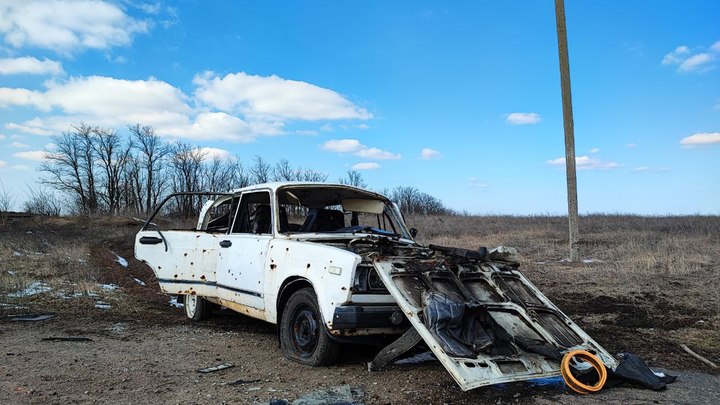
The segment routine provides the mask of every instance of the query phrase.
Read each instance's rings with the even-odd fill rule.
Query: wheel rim
[[[311,307],[304,306],[297,309],[293,317],[292,329],[292,342],[295,353],[302,358],[307,358],[311,356],[316,348],[320,330],[317,318]]]
[[[189,317],[193,317],[196,311],[197,305],[197,296],[193,295],[186,295],[185,300],[185,307],[186,313]]]

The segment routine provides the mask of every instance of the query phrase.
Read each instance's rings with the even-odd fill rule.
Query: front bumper
[[[332,330],[362,329],[391,328],[395,328],[410,325],[400,309],[397,305],[349,305],[335,308],[333,319]]]

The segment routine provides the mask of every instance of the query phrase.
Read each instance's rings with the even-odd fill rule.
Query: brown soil
[[[23,302],[30,308],[12,313],[6,309],[0,322],[0,403],[267,403],[274,399],[294,400],[312,392],[346,384],[355,389],[355,401],[368,404],[402,404],[627,403],[673,403],[720,404],[720,382],[718,372],[685,353],[679,346],[683,342],[714,363],[720,363],[720,291],[715,284],[719,268],[717,261],[687,273],[657,277],[618,277],[593,264],[572,266],[558,262],[535,265],[524,272],[546,295],[611,353],[630,351],[642,356],[654,369],[672,370],[681,378],[662,393],[629,387],[607,389],[591,396],[577,396],[554,387],[534,387],[524,383],[500,385],[462,392],[438,362],[408,365],[393,365],[380,372],[367,372],[367,365],[379,348],[362,346],[344,346],[338,366],[318,368],[302,366],[285,359],[278,347],[275,326],[223,310],[207,321],[196,324],[185,321],[182,310],[168,306],[167,296],[162,296],[150,270],[132,258],[132,235],[137,225],[121,221],[102,224],[121,231],[104,233],[75,221],[38,222],[29,220],[0,228],[0,238],[38,244],[26,249],[38,251],[43,243],[59,243],[59,239],[83,241],[89,245],[89,265],[94,282],[119,285],[110,310],[97,309],[90,304],[71,304],[47,299]],[[57,313],[56,317],[42,322],[10,322],[6,315],[22,312]],[[0,272],[6,272],[24,264],[24,257],[13,258],[13,247],[0,251]],[[199,368],[230,362],[234,367],[208,374],[198,373]],[[88,337],[90,341],[48,341],[47,337]],[[117,263],[115,253],[129,261],[128,269]],[[143,287],[135,278],[147,283]]]

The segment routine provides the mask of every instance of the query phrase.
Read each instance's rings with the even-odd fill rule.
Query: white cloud
[[[687,148],[691,148],[701,146],[716,144],[720,144],[720,132],[716,132],[712,133],[697,133],[686,137],[681,140],[680,143],[683,147]]]
[[[590,150],[590,154],[591,152],[592,154],[600,152],[600,148],[593,148]]]
[[[612,169],[620,167],[618,163],[611,161],[604,161],[600,159],[595,159],[588,156],[576,156],[576,170],[585,170]],[[566,160],[563,156],[558,158],[546,161],[546,163],[552,166],[560,166],[564,167],[566,163]]]
[[[294,132],[300,135],[311,136],[315,136],[319,135],[319,132],[315,130],[296,130]]]
[[[320,130],[326,132],[330,132],[334,131],[334,128],[331,123],[330,125],[328,122],[328,124],[324,124],[324,125],[320,127]]]
[[[203,154],[206,160],[211,160],[216,159],[220,160],[229,161],[235,160],[235,157],[230,151],[223,149],[211,147],[203,147],[201,148],[197,148],[195,152],[199,152]]]
[[[682,62],[690,52],[689,48],[684,45],[678,47],[671,52],[665,55],[661,63],[665,65],[672,64],[678,64]]]
[[[10,167],[15,170],[22,170],[24,171],[33,169],[29,166],[25,165],[14,165]]]
[[[634,143],[627,143],[625,146],[629,148],[635,148],[637,145]]]
[[[366,162],[362,163],[358,163],[352,166],[351,169],[354,170],[371,170],[378,169],[382,166],[380,164],[373,162]]]
[[[427,160],[439,158],[443,155],[438,151],[430,148],[423,148],[421,151],[421,157],[423,160]]]
[[[693,51],[688,47],[684,45],[677,48],[663,57],[662,65],[677,65],[677,71],[682,73],[695,72],[705,72],[713,69],[718,66],[715,63],[720,53],[720,42],[719,40],[705,50],[699,48]]]
[[[321,147],[323,150],[340,153],[344,153],[355,152],[363,148],[363,146],[358,139],[340,139],[338,140],[329,140],[322,144]]]
[[[305,82],[285,79],[273,75],[268,77],[251,75],[241,72],[221,77],[212,72],[196,75],[193,82],[197,87],[195,94],[197,100],[225,112],[239,112],[247,116],[272,117],[288,119],[310,120],[369,119],[373,116],[366,110],[356,106],[337,92]]]
[[[6,139],[6,135],[2,134],[0,134],[0,140],[4,140]]]
[[[51,107],[44,97],[43,93],[22,88],[12,88],[0,87],[0,107],[7,107],[12,105],[34,107],[43,111],[49,111]]]
[[[179,89],[163,81],[153,78],[145,80],[127,80],[101,76],[75,77],[66,80],[54,80],[45,83],[46,91],[29,90],[22,88],[0,88],[0,107],[15,106],[32,108],[52,114],[37,117],[23,122],[7,122],[5,128],[40,135],[47,135],[61,132],[80,122],[86,122],[103,127],[115,128],[135,123],[153,126],[159,135],[200,140],[218,139],[236,142],[251,142],[259,136],[283,135],[286,122],[291,118],[267,116],[267,110],[255,111],[248,104],[239,111],[218,111],[214,108],[188,96]],[[311,91],[306,93],[308,105],[313,105],[314,96]],[[302,95],[294,94],[293,103],[303,104]],[[332,119],[333,114],[325,114],[323,119]],[[245,90],[249,92],[258,90],[257,86]],[[317,88],[326,93],[331,90]],[[314,87],[305,82],[305,86]],[[284,80],[273,76],[278,81]]]
[[[59,75],[63,73],[62,65],[56,61],[48,60],[46,57],[43,61],[33,57],[21,57],[17,58],[0,58],[0,75],[21,74],[30,74],[43,75],[47,74],[54,75]]]
[[[714,60],[714,58],[712,55],[705,53],[701,53],[692,56],[683,61],[678,67],[678,71],[683,72],[689,72],[701,69],[710,62]]]
[[[541,118],[539,114],[533,112],[529,113],[519,112],[514,112],[506,115],[506,122],[513,125],[518,125],[535,124],[540,122]]]
[[[23,151],[21,152],[17,152],[13,154],[13,157],[29,160],[41,162],[47,160],[45,159],[46,151]]]
[[[42,128],[43,125],[41,120],[38,118],[36,118],[25,122],[24,124],[10,123],[6,123],[5,125],[6,129],[17,130],[30,134],[39,135],[51,135],[54,133],[52,131]]]
[[[656,168],[645,166],[639,166],[634,168],[633,167],[632,171],[637,172],[653,173],[662,172],[666,172],[670,170],[670,168],[668,167],[656,167]]]
[[[386,151],[373,147],[360,150],[356,152],[355,151],[355,155],[366,159],[387,160],[391,160],[400,159],[402,155]]]
[[[105,49],[113,47],[130,45],[135,34],[147,32],[149,23],[129,17],[119,6],[111,2],[99,0],[57,0],[53,1],[37,0],[26,0],[22,1],[0,1],[0,34],[4,35],[5,42],[14,48],[33,47],[51,50],[66,54],[85,49]]]
[[[19,142],[15,141],[10,144],[11,147],[16,148],[28,148],[29,146],[29,145]]]
[[[352,153],[357,156],[367,159],[384,160],[389,160],[400,159],[402,156],[398,154],[387,151],[374,147],[368,147],[364,145],[357,139],[339,139],[337,140],[329,140],[320,145],[321,149],[332,152],[341,153]]]
[[[0,160],[0,168],[3,168],[7,166],[7,162],[2,160]]]
[[[485,190],[489,188],[489,186],[486,182],[482,181],[476,177],[469,177],[468,180],[468,187],[481,190]]]

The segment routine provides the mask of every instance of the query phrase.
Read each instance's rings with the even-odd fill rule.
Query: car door
[[[230,233],[224,236],[219,242],[219,250],[216,275],[220,298],[261,310],[265,309],[264,300],[264,273],[268,248],[272,235],[272,215],[270,191],[253,191],[242,194]]]

